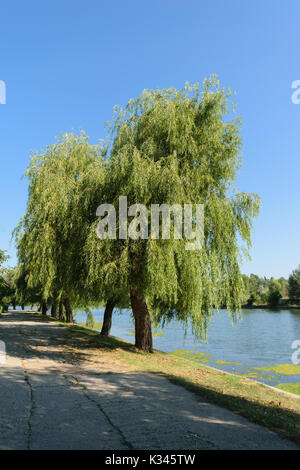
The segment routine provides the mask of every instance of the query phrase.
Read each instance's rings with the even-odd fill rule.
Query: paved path
[[[299,449],[297,445],[229,411],[200,399],[181,387],[170,383],[167,379],[153,374],[124,372],[120,367],[103,364],[90,365],[76,362],[62,344],[68,343],[68,330],[46,319],[29,314],[10,312],[0,316],[0,340],[5,341],[7,352],[7,363],[0,365],[0,449],[103,449],[110,450],[151,449],[156,450],[191,449]]]

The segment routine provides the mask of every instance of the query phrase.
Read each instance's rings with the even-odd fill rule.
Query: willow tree
[[[2,264],[9,258],[7,254],[6,256],[6,252],[2,250],[0,250],[0,268],[2,271]]]
[[[183,89],[146,90],[136,99],[131,100],[125,108],[116,108],[111,126],[112,144],[105,188],[106,202],[113,205],[116,213],[117,227],[115,238],[108,235],[99,240],[96,234],[96,222],[91,229],[86,249],[90,257],[89,280],[101,279],[101,283],[114,289],[119,288],[128,290],[135,322],[135,346],[150,353],[152,349],[151,317],[163,323],[175,317],[186,325],[190,319],[194,334],[201,338],[205,337],[210,318],[215,310],[225,305],[234,321],[240,312],[243,289],[243,282],[239,267],[242,253],[247,253],[250,243],[252,220],[259,210],[259,198],[254,194],[239,193],[233,183],[241,162],[240,152],[241,148],[240,123],[238,118],[230,118],[231,108],[231,92],[220,87],[219,82],[215,77],[203,82],[203,87],[186,85]],[[168,240],[151,232],[150,222],[153,204],[160,209],[162,204],[183,206],[187,203],[195,209],[197,204],[204,204],[204,241],[201,249],[187,251],[185,235],[180,239],[175,237],[175,217],[170,224],[171,235]],[[119,208],[120,196],[127,196],[127,205],[131,207],[126,227],[123,222],[121,227]],[[149,225],[147,230],[142,230],[137,220],[141,217],[141,208],[135,204],[143,204],[147,208]],[[128,229],[135,233],[135,239],[123,235]]]
[[[44,306],[52,303],[52,314],[56,315],[58,303],[61,318],[62,312],[62,305],[64,305],[67,322],[72,322],[72,305],[76,307],[87,306],[90,301],[90,291],[86,285],[87,269],[83,250],[87,229],[90,225],[89,214],[90,199],[96,197],[93,191],[101,181],[103,165],[103,149],[97,145],[93,146],[89,144],[89,139],[83,132],[80,135],[68,134],[61,137],[57,143],[48,147],[45,152],[33,156],[25,176],[29,177],[29,196],[27,210],[19,225],[16,234],[19,260],[27,274],[26,279],[29,288],[36,289],[40,286]],[[94,208],[91,212],[95,220],[95,213]],[[102,300],[100,291],[97,300]],[[91,190],[91,180],[93,184]]]
[[[2,268],[2,264],[9,258],[3,250],[0,250],[0,313],[1,313],[8,308],[8,305],[11,297],[13,293],[13,291],[12,287],[8,281],[7,277],[5,275],[7,271],[7,269]],[[4,274],[4,276],[1,275]]]

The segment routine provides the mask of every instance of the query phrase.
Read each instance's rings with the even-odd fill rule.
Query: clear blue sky
[[[82,128],[90,135],[93,142],[104,136],[104,124],[111,116],[114,104],[123,104],[146,88],[167,87],[182,87],[187,80],[191,82],[201,81],[212,73],[217,73],[225,86],[230,85],[237,93],[238,112],[243,118],[243,167],[238,178],[239,190],[258,193],[262,198],[263,206],[253,234],[252,261],[243,266],[243,272],[276,277],[288,275],[300,262],[299,238],[300,232],[299,208],[300,198],[300,106],[291,103],[291,82],[300,78],[299,47],[300,0],[194,0],[140,0],[136,1],[68,0],[22,1],[1,2],[0,55],[0,80],[5,80],[7,87],[7,105],[0,105],[0,166],[1,178],[0,193],[1,209],[0,232],[0,248],[8,250],[12,256],[11,265],[16,262],[14,247],[9,247],[10,233],[25,210],[27,195],[27,184],[21,177],[29,161],[30,150],[43,148],[54,141],[54,135]]]

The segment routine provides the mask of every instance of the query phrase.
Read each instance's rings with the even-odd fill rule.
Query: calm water
[[[293,366],[291,356],[294,351],[291,347],[292,342],[300,339],[300,310],[255,310],[244,310],[242,319],[237,325],[233,326],[225,310],[213,316],[208,332],[208,343],[201,342],[194,339],[190,329],[185,333],[181,324],[175,320],[162,329],[154,330],[154,344],[155,348],[165,352],[175,352],[188,358],[223,370],[248,376],[271,385],[287,382],[291,383],[300,382],[300,366]],[[121,312],[114,310],[113,319],[112,335],[134,342],[134,326],[129,309]],[[101,322],[103,318],[103,308],[92,312],[97,322]],[[85,322],[87,316],[83,313],[77,313],[76,322]]]

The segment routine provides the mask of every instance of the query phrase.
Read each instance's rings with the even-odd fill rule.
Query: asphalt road
[[[15,312],[0,315],[0,339],[6,343],[6,363],[0,365],[0,449],[99,449],[112,450],[149,449],[153,450],[236,449],[300,449],[297,445],[260,426],[254,424],[240,416],[197,397],[183,388],[173,384],[164,378],[153,374],[124,372],[121,367],[103,364],[90,365],[73,360],[64,345],[68,342],[68,330],[55,323],[33,315]]]

